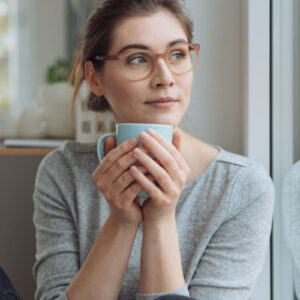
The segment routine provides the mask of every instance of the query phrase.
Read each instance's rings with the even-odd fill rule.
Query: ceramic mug
[[[116,139],[116,143],[118,147],[123,142],[132,138],[136,138],[138,141],[138,146],[142,144],[139,138],[139,134],[143,131],[146,131],[151,128],[153,130],[161,134],[167,140],[172,143],[173,131],[173,126],[169,125],[161,124],[134,123],[121,123],[116,125],[116,133],[108,133],[104,135],[98,140],[97,147],[97,152],[99,161],[103,161],[104,155],[103,146],[106,138],[113,135]],[[140,203],[145,201],[149,196],[144,190],[139,193]]]

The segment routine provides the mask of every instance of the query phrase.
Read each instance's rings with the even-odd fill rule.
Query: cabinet
[[[34,262],[35,246],[35,233],[32,219],[33,211],[33,202],[32,197],[34,186],[34,181],[38,167],[44,155],[53,149],[10,149],[0,147],[0,244],[0,265],[6,272],[11,279],[15,287],[23,299],[33,299],[35,288],[35,283],[33,277],[32,267]]]

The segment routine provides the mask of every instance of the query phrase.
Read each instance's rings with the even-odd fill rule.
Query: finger
[[[121,157],[125,154],[133,150],[137,145],[138,144],[137,139],[133,138],[124,142],[119,146],[113,149],[107,154],[99,165],[94,173],[99,173],[97,172],[103,173],[107,172],[108,169]]]
[[[147,169],[143,166],[141,165],[137,165],[139,166],[136,166],[140,171],[141,172],[144,174],[148,174],[149,173]]]
[[[173,138],[175,145],[172,144],[168,141],[160,134],[151,129],[146,132],[151,136],[164,148],[170,153],[178,165],[180,169],[185,171],[188,172],[189,168],[182,155],[178,150],[178,147],[180,150],[181,140],[181,135],[179,131],[177,129],[174,133]],[[154,153],[153,154],[154,156],[159,159]]]
[[[124,196],[126,195],[137,196],[134,194],[139,194],[143,189],[139,183],[135,180],[123,191],[122,195]],[[155,183],[155,181],[154,177],[150,174],[146,175],[146,174],[143,175],[150,181],[154,183]],[[139,171],[141,172],[140,169]]]
[[[173,184],[173,183],[169,174],[161,167],[148,155],[147,155],[138,149],[135,149],[133,152],[136,157],[140,163],[144,166],[155,179],[159,184],[163,191],[164,190],[167,194],[171,191]],[[133,176],[137,179],[134,175],[139,174],[141,174],[141,172],[134,172],[135,170],[139,170],[133,166],[129,169],[133,171]],[[139,183],[146,189],[147,187],[140,182]],[[142,178],[141,176],[138,178]],[[145,182],[144,179],[143,182]]]
[[[115,182],[124,172],[130,168],[130,166],[138,162],[137,161],[136,157],[133,154],[131,150],[130,152],[124,155],[117,160],[107,171],[107,176],[109,177],[109,181],[111,182]],[[144,153],[148,152],[149,154],[149,151],[148,151],[142,147],[139,147]]]
[[[142,145],[141,144],[138,148],[146,154],[148,154],[149,156],[150,152],[150,151]]]
[[[123,199],[123,203],[127,202],[127,204],[133,202],[138,195],[143,189],[139,183],[135,181],[130,185],[121,193],[120,198],[121,199]]]
[[[163,192],[156,186],[155,181],[151,180],[146,176],[142,173],[140,172],[136,166],[132,166],[130,169],[132,175],[136,180],[139,185],[147,192],[150,197],[154,202],[158,202],[159,200],[160,199],[164,197]],[[156,179],[154,175],[153,177]]]
[[[112,189],[114,194],[121,194],[131,185],[135,182],[135,178],[134,178],[129,170],[125,172],[113,183],[111,190]]]
[[[174,145],[178,152],[179,150],[180,152],[181,146],[181,134],[179,130],[175,130],[173,136],[172,140],[172,144]]]
[[[129,186],[135,182],[135,178],[134,178],[129,170],[120,175],[113,184],[113,190],[115,194],[120,194],[124,192],[124,190],[128,188],[128,186]],[[137,166],[140,172],[146,175],[147,175],[148,171],[145,167],[140,165],[141,166]]]
[[[162,145],[155,139],[150,135],[148,133],[144,133],[140,135],[140,138],[147,149],[154,155],[155,159],[157,159],[173,180],[177,182],[178,175],[180,171],[180,168],[173,155]],[[163,138],[163,143],[168,143],[167,148],[171,149],[172,152],[174,152],[174,156],[178,151],[173,145]],[[151,175],[152,173],[155,178],[155,176],[152,172],[152,168],[151,170]],[[145,167],[148,168],[148,165]]]
[[[116,147],[116,138],[112,136],[109,136],[105,141],[105,147],[104,156],[108,153],[114,148]]]

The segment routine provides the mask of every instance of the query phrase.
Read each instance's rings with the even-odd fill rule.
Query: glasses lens
[[[169,51],[167,56],[168,60],[169,67],[171,68],[173,72],[178,73],[178,74],[185,73],[193,69],[197,61],[197,52],[195,48],[191,45],[182,44],[174,47]]]
[[[153,59],[152,55],[148,52],[144,51],[129,51],[131,52],[124,53],[123,60],[123,68],[126,75],[129,79],[134,80],[138,80],[147,77],[147,76],[151,71],[153,64]]]

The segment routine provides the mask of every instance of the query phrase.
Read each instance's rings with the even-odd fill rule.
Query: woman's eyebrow
[[[117,54],[117,55],[121,53],[126,50],[131,49],[138,49],[147,50],[151,50],[151,48],[143,44],[131,44],[124,46]],[[182,43],[183,42],[187,43],[187,40],[183,39],[179,39],[169,42],[167,46],[170,47],[178,43]]]
[[[117,54],[117,55],[124,51],[128,49],[137,49],[150,50],[150,48],[142,44],[131,44],[127,45],[122,48],[121,49]]]
[[[168,43],[168,47],[170,47],[176,44],[181,43],[188,43],[188,41],[184,39],[179,39],[172,41]]]

